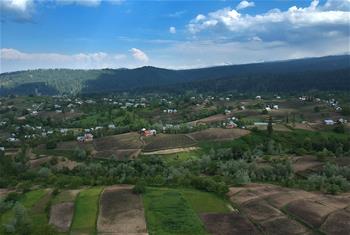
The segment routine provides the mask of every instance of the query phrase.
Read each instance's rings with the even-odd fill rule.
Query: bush
[[[57,146],[56,140],[49,140],[46,144],[46,149],[55,149]]]
[[[138,194],[142,194],[146,192],[146,186],[144,182],[142,181],[140,181],[136,183],[132,190],[134,192],[132,193]]]

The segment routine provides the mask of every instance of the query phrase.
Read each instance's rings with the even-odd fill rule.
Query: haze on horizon
[[[4,0],[0,2],[1,18],[1,38],[0,73],[5,72],[41,68],[66,68],[79,69],[135,67],[147,65],[168,68],[190,68],[229,64],[237,64],[342,54],[350,54],[350,0],[283,1],[279,0],[263,1],[254,0],[244,1],[231,0],[223,1],[143,1],[119,0],[104,1],[98,0],[58,0],[46,1],[24,0]]]

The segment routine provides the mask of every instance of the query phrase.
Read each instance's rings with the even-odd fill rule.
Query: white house
[[[327,125],[333,125],[336,123],[334,121],[330,119],[326,119],[325,121],[324,119],[324,124]]]

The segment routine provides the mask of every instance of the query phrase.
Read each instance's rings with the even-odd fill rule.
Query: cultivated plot
[[[133,193],[132,190],[132,186],[122,185],[124,186],[113,186],[105,188],[100,198],[100,204],[99,215],[97,223],[97,228],[98,234],[126,234],[124,235],[131,234],[136,235],[147,234],[146,222],[145,222],[143,205],[141,196]]]

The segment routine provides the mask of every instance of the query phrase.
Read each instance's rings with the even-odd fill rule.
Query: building
[[[150,130],[148,130],[144,128],[142,129],[141,130],[141,135],[144,136],[155,136],[157,134],[156,130],[152,129]]]
[[[226,128],[230,129],[237,128],[237,124],[233,122],[229,122],[226,126]]]
[[[336,123],[334,121],[330,119],[326,119],[325,121],[324,119],[324,124],[327,125],[333,125]]]
[[[87,134],[84,134],[84,136],[78,136],[77,139],[78,142],[89,142],[93,141],[93,135],[89,133],[85,133]]]

